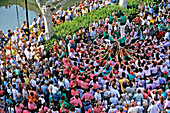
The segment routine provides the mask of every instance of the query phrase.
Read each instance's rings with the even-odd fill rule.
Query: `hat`
[[[139,46],[139,44],[136,44],[136,46]]]
[[[166,71],[164,71],[165,76],[167,74],[169,73]]]
[[[74,41],[75,40],[71,40],[70,43],[72,44]]]
[[[11,58],[16,57],[13,55],[11,55]]]
[[[132,54],[131,50],[130,52],[129,50],[129,54]]]
[[[106,80],[107,78],[107,76],[104,76],[103,79]]]
[[[71,47],[70,52],[73,52],[75,50],[72,48]]]
[[[157,60],[156,62],[155,60],[154,63],[158,64]]]
[[[130,74],[133,75],[134,75],[132,70],[131,72],[130,70]]]
[[[130,64],[132,64],[132,61],[130,61]]]
[[[118,74],[118,71],[116,70],[113,72],[116,74]]]
[[[153,78],[156,80],[159,78],[157,76]]]
[[[126,53],[123,53],[124,56],[126,56]]]

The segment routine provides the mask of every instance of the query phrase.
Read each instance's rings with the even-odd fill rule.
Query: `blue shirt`
[[[160,84],[165,84],[166,83],[166,79],[163,77],[159,77],[158,79]]]
[[[153,8],[150,8],[149,10],[149,14],[150,12],[152,15],[153,11]]]
[[[130,81],[135,78],[135,75],[128,74],[129,79]]]
[[[110,100],[111,103],[115,105],[117,105],[118,101],[118,97],[117,99],[116,96],[115,97],[111,97]]]

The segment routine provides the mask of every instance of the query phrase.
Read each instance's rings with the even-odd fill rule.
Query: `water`
[[[7,34],[8,29],[11,29],[13,32],[17,26],[19,28],[21,27],[24,20],[26,20],[26,13],[25,4],[25,0],[0,0],[0,30],[1,30],[5,33],[3,34]],[[27,6],[28,4],[28,12],[29,24],[31,25],[33,21],[34,18],[38,18],[38,16],[40,13],[40,11],[35,1],[36,0],[26,0],[28,1]]]

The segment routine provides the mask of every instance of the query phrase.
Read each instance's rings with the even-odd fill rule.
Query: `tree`
[[[127,8],[127,0],[119,0],[119,6],[126,8]]]
[[[64,5],[64,3],[68,0],[63,0],[58,3],[55,7],[56,8],[51,8],[52,4],[56,2],[57,1],[59,0],[45,0],[47,1],[43,0],[36,0],[36,2],[44,18],[45,30],[46,34],[47,32],[46,39],[49,40],[53,34],[53,30],[52,17],[53,12],[57,11],[58,10],[60,6]]]

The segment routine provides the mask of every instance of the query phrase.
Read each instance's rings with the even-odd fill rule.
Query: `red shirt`
[[[59,51],[58,50],[58,49],[55,45],[53,48],[53,50]]]
[[[84,7],[84,4],[80,4],[79,7],[80,9],[83,5]]]
[[[163,33],[162,31],[161,31],[157,33],[157,38],[160,39],[162,38],[164,34]]]
[[[144,99],[147,99],[148,101],[148,94],[144,92],[142,94]]]
[[[140,24],[141,20],[140,18],[135,18],[135,22],[139,24]]]

